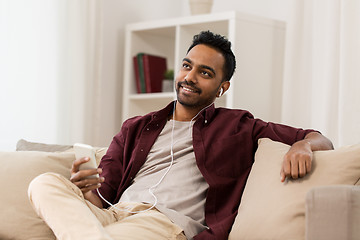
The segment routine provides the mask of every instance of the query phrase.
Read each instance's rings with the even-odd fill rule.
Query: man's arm
[[[333,149],[333,145],[331,141],[318,132],[311,132],[306,135],[304,139],[294,143],[284,157],[284,158],[280,174],[280,179],[283,183],[287,177],[292,177],[290,178],[296,179],[304,176],[311,171],[312,162],[313,156],[313,151],[324,150],[329,150]]]

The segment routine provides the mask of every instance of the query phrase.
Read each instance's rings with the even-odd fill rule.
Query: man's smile
[[[180,89],[181,87],[185,92],[190,93],[196,93],[200,94],[201,92],[201,90],[193,86],[188,85],[183,83],[180,83],[178,84]]]

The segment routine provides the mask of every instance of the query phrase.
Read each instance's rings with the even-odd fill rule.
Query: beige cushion
[[[33,210],[29,202],[27,195],[27,189],[31,180],[38,175],[45,172],[54,172],[59,173],[68,178],[70,177],[70,168],[75,157],[73,152],[59,152],[55,153],[34,151],[21,151],[17,152],[0,152],[0,161],[1,165],[0,172],[1,192],[0,203],[0,239],[15,239],[19,240],[26,239],[56,239],[51,231],[47,226],[36,214]],[[99,162],[106,151],[106,148],[98,148],[96,152],[96,157]]]
[[[47,226],[36,214],[33,210],[29,202],[27,195],[27,189],[30,182],[33,178],[42,173],[51,171],[59,173],[69,178],[70,176],[70,168],[75,157],[73,153],[53,153],[30,151],[23,151],[19,152],[0,152],[0,159],[1,163],[0,174],[1,189],[0,208],[0,239],[55,239],[51,231]]]
[[[290,146],[267,139],[261,139],[255,157],[255,161],[247,182],[238,214],[232,229],[229,239],[265,240],[272,239],[280,240],[284,239],[301,240],[305,239],[305,197],[310,188],[317,186],[344,184],[352,185],[356,184],[360,177],[360,145],[349,146],[330,151],[319,151],[314,153],[312,173],[299,180],[288,180],[284,183],[280,182],[280,170],[284,154],[289,150]]]
[[[98,147],[96,147],[95,150],[95,156],[97,164],[98,166],[102,158],[106,153],[108,149],[109,148],[102,147],[104,148]]]
[[[73,146],[71,145],[48,144],[44,143],[32,142],[22,139],[20,139],[17,143],[16,147],[16,151],[31,151],[52,152],[73,152]],[[95,149],[95,155],[97,164],[99,164],[101,159],[105,154],[108,148],[102,147],[94,147]]]
[[[30,142],[23,139],[20,139],[17,143],[16,147],[16,151],[34,151],[53,152],[62,152],[71,149],[72,147],[71,145],[67,145],[49,144],[33,142]]]

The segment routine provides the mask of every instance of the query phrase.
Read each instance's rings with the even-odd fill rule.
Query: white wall
[[[124,39],[124,30],[127,23],[150,20],[184,16],[190,15],[190,10],[188,4],[188,0],[157,0],[153,1],[143,0],[122,1],[114,0],[106,0],[104,3],[103,13],[104,21],[103,46],[103,63],[102,73],[103,79],[102,92],[103,96],[101,105],[103,117],[99,123],[99,129],[101,129],[96,140],[95,145],[108,145],[112,138],[120,129],[122,123],[121,118],[122,85],[123,67]],[[237,11],[287,21],[291,16],[291,12],[293,5],[296,0],[214,0],[212,12]]]
[[[134,22],[159,19],[164,19],[172,17],[178,17],[182,15],[182,11],[178,11],[182,8],[182,1],[156,0],[151,1],[143,0],[134,0],[130,1],[124,0],[105,0],[103,7],[103,53],[102,60],[103,64],[102,71],[102,78],[103,82],[101,92],[102,99],[101,106],[101,114],[103,117],[99,123],[97,135],[94,144],[99,146],[108,145],[114,136],[120,129],[122,122],[121,113],[123,65],[124,44],[125,32],[125,25]]]
[[[57,73],[58,39],[58,35],[53,26],[58,24],[57,4],[51,1],[33,0],[35,1],[21,0],[15,1],[0,1],[0,86],[1,90],[0,97],[0,107],[1,111],[0,124],[0,150],[14,150],[17,141],[21,138],[31,139],[35,141],[42,141],[55,142],[57,137],[57,115],[56,106],[58,105],[57,98],[57,84],[58,78]],[[33,10],[37,8],[42,8],[43,10],[40,14],[34,15]],[[47,22],[42,20],[47,18]]]
[[[2,53],[7,52],[6,56],[12,56],[12,58],[0,58],[0,66],[2,73],[0,80],[2,91],[0,98],[0,105],[2,112],[0,120],[0,150],[14,150],[17,139],[24,138],[31,141],[64,144],[70,144],[73,137],[59,136],[59,133],[66,134],[69,130],[66,125],[58,122],[65,117],[58,116],[57,108],[61,106],[57,88],[60,75],[54,74],[59,70],[42,68],[42,61],[55,60],[53,66],[56,66],[57,45],[56,30],[53,26],[57,26],[56,9],[56,1],[36,0],[29,1],[23,0],[0,0],[0,16],[6,16],[7,21],[0,17],[1,36],[0,41],[0,49]],[[99,91],[101,102],[97,104],[100,108],[100,117],[93,121],[94,132],[91,144],[99,146],[106,146],[121,127],[122,78],[123,74],[124,32],[126,23],[183,16],[190,15],[188,0],[104,0],[102,6],[103,25],[102,34],[102,53],[101,82]],[[220,12],[233,10],[287,21],[291,16],[292,5],[298,0],[214,0],[213,12]],[[39,16],[33,16],[31,9],[38,8],[43,10]],[[37,75],[39,80],[27,81],[28,74]],[[54,39],[48,39],[49,31],[53,31]],[[69,99],[68,101],[85,101],[80,99]],[[9,8],[12,8],[12,15],[8,16]],[[14,43],[12,49],[8,48],[10,42]],[[25,31],[18,28],[18,26],[25,26]],[[43,55],[38,53],[45,49]],[[71,116],[67,116],[67,118],[71,121]]]

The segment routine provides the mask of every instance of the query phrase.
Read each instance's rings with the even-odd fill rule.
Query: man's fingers
[[[90,169],[78,171],[76,173],[72,173],[71,178],[70,176],[70,181],[72,182],[76,182],[80,181],[84,179],[88,179],[88,177],[94,175],[103,173],[101,168],[96,168],[98,169]]]
[[[284,160],[283,163],[280,175],[280,178],[281,182],[284,182],[286,178],[286,177],[290,177],[291,171],[291,166],[290,161]]]
[[[100,187],[101,187],[101,183],[96,183],[94,184],[89,184],[79,187],[81,186],[78,186],[80,190],[84,193],[89,192],[87,191],[91,191]]]
[[[286,177],[290,177],[294,179],[296,179],[300,177],[304,177],[305,175],[311,171],[312,159],[313,155],[310,144],[306,141],[298,141],[292,145],[287,153],[285,154],[283,162],[283,170],[282,168],[283,173]]]
[[[301,178],[305,176],[311,171],[312,164],[312,160],[311,156],[305,155],[301,155],[303,156],[292,156],[291,159],[285,157],[283,163],[281,171],[281,181],[284,181],[286,177],[287,178],[291,177],[292,179],[296,179]]]
[[[280,181],[283,182],[285,181],[286,177],[284,172],[282,168],[281,170],[280,175]]]
[[[95,175],[103,173],[101,168],[87,169],[83,170],[79,170],[81,164],[87,162],[91,159],[87,157],[83,158],[77,159],[73,162],[71,170],[71,174],[70,181],[78,187],[84,194],[92,190],[96,189],[100,187],[102,182],[104,182],[104,178],[102,177],[92,176]]]
[[[297,159],[292,159],[291,162],[291,176],[293,179],[297,179],[299,176],[299,161],[298,163]]]
[[[312,158],[309,158],[305,163],[307,173],[311,172],[312,166]]]
[[[84,192],[98,188],[99,188],[104,181],[105,180],[104,177],[99,177],[101,178],[89,178],[83,179],[79,181],[73,182],[74,184]]]
[[[307,173],[306,162],[302,161],[299,162],[299,166],[298,170],[299,169],[298,173],[299,177],[304,177],[306,174]]]
[[[79,171],[79,169],[80,165],[84,163],[89,161],[90,159],[89,157],[85,157],[83,158],[77,159],[73,161],[72,167],[71,169],[71,173],[75,173]]]

